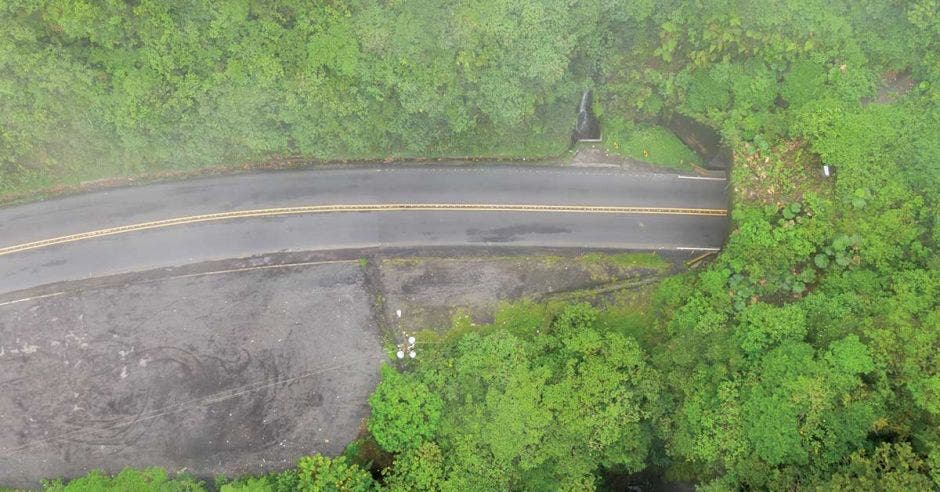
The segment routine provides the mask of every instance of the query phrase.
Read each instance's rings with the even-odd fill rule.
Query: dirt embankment
[[[447,330],[455,313],[463,312],[484,323],[500,302],[522,299],[596,299],[611,292],[649,285],[674,266],[651,254],[612,254],[575,251],[476,250],[364,251],[277,254],[52,285],[0,296],[0,416],[6,424],[0,431],[0,486],[35,487],[41,478],[72,477],[98,467],[114,473],[124,467],[162,466],[171,471],[187,471],[202,477],[255,473],[286,468],[302,455],[318,452],[335,456],[358,434],[368,413],[367,399],[378,380],[378,369],[402,334],[427,329]]]

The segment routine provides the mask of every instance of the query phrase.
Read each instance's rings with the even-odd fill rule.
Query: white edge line
[[[678,175],[675,176],[679,179],[705,180],[716,181],[727,181],[727,178],[710,177],[700,176],[692,176]]]
[[[355,263],[359,260],[326,260],[322,261],[316,261],[247,267],[195,273],[178,275],[145,280],[138,282],[134,282],[134,284],[144,284],[170,280],[182,279],[196,277],[261,270],[332,264],[342,264]],[[61,295],[67,293],[67,290],[53,293],[8,301],[0,302],[0,307],[28,301],[37,300]],[[89,280],[90,279],[83,279],[78,281]]]
[[[673,250],[688,251],[720,251],[720,248],[706,247],[674,247]]]
[[[57,296],[65,294],[65,291],[58,292],[42,295],[9,301],[4,302],[0,303],[0,306],[4,306],[27,301],[35,300]]]
[[[164,277],[146,281],[139,283],[147,283],[168,280],[172,280],[204,276],[243,272],[269,269],[273,269],[319,265],[356,263],[359,260],[325,260],[323,261],[316,261],[257,266],[220,270]]]

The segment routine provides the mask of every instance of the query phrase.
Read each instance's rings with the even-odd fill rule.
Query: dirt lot
[[[73,477],[98,467],[113,472],[127,466],[160,466],[206,478],[283,469],[307,453],[339,454],[358,433],[368,412],[367,398],[377,382],[379,365],[386,359],[385,345],[393,343],[403,330],[446,329],[457,310],[465,310],[479,321],[487,321],[500,301],[523,298],[542,299],[652,282],[670,265],[652,256],[517,251],[484,251],[373,252],[324,255],[293,253],[211,263],[48,286],[0,297],[0,420],[0,486],[36,486],[40,478]]]
[[[478,322],[488,322],[499,302],[526,298],[536,300],[559,296],[575,291],[642,280],[659,273],[660,269],[618,264],[606,255],[577,256],[565,257],[550,255],[533,256],[493,256],[472,258],[448,258],[430,257],[381,260],[380,267],[386,313],[394,328],[411,333],[422,329],[445,330],[450,327],[452,317],[460,311],[468,313]]]
[[[377,382],[379,365],[385,356],[371,315],[359,265],[352,262],[166,279],[130,285],[85,290],[0,307],[0,460],[0,485],[35,486],[39,477],[75,476],[96,467],[114,471],[126,466],[160,465],[172,470],[188,470],[204,476],[252,472],[288,466],[302,455],[315,452],[338,454],[356,435],[362,418],[367,415],[366,398]]]

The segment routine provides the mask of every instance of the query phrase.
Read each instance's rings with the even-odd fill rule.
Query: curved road
[[[610,168],[400,166],[274,172],[206,178],[89,193],[0,209],[0,294],[61,281],[274,252],[389,247],[492,245],[634,249],[674,249],[709,250],[721,247],[728,231],[726,181],[673,174],[628,172]]]

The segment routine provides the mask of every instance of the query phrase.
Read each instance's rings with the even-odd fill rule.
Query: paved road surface
[[[62,281],[272,252],[355,248],[486,245],[644,249],[709,249],[721,247],[728,230],[728,217],[692,214],[598,213],[590,207],[644,207],[723,210],[727,206],[726,182],[672,174],[639,173],[606,168],[557,168],[514,166],[459,167],[400,167],[388,168],[354,168],[276,172],[217,177],[96,192],[0,209],[0,293]],[[182,223],[18,251],[16,245],[123,226],[225,212],[325,205],[383,205],[388,204],[427,204],[542,205],[583,207],[582,211],[466,210],[416,210],[310,213]]]

